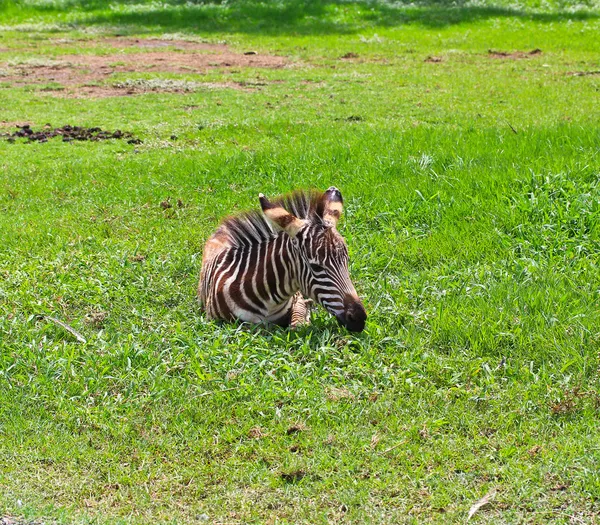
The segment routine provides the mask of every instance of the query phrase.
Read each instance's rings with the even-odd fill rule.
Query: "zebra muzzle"
[[[364,330],[367,317],[364,307],[360,301],[353,300],[353,302],[345,301],[345,305],[346,307],[343,313],[336,316],[338,322],[348,330],[352,332],[361,332]]]

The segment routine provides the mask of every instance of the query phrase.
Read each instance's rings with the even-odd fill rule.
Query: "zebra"
[[[231,321],[236,319],[252,323],[266,322],[292,328],[310,322],[310,302],[315,301],[336,317],[341,325],[353,332],[363,332],[367,314],[350,278],[348,266],[349,258],[347,246],[336,227],[342,213],[343,201],[341,193],[335,186],[323,192],[315,190],[299,191],[269,200],[262,193],[258,196],[262,212],[253,210],[225,218],[205,244],[198,290],[198,298],[207,318]]]

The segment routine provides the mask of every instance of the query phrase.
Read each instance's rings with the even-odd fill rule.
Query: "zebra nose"
[[[340,190],[335,187],[336,186],[332,186],[327,189],[325,193],[329,194],[329,199],[333,200],[334,201],[342,201],[342,196]]]
[[[345,322],[344,324],[347,329],[352,332],[361,332],[364,330],[367,317],[364,307],[361,302],[356,301],[350,304],[347,308],[345,314]]]

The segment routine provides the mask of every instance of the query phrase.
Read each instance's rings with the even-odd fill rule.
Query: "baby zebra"
[[[336,228],[342,212],[343,200],[340,191],[333,186],[323,193],[315,191],[305,192],[300,191],[269,201],[263,194],[258,195],[262,212],[252,211],[226,218],[205,244],[198,294],[208,319],[239,320],[256,323],[264,321],[292,327],[309,322],[310,314],[306,297],[320,304],[350,331],[359,332],[364,329],[367,315],[350,279],[348,267],[348,251],[344,240]]]

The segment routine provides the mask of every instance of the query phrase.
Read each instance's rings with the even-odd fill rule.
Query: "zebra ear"
[[[324,192],[322,199],[323,205],[323,220],[329,227],[336,227],[342,213],[343,207],[343,199],[340,191],[336,187],[332,186]]]
[[[306,225],[306,221],[299,219],[279,205],[275,205],[268,201],[266,197],[261,193],[259,195],[259,199],[262,210],[269,223],[277,230],[282,230],[292,237],[295,237],[302,228]]]

